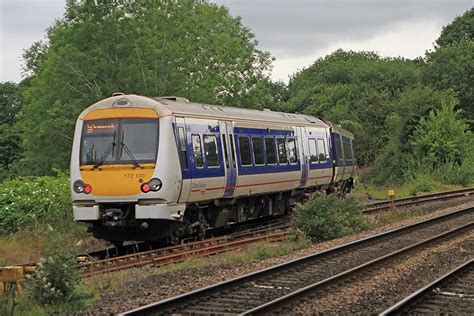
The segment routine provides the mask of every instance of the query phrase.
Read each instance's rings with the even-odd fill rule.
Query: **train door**
[[[235,189],[237,174],[236,161],[234,139],[233,127],[233,123],[228,121],[219,121],[219,128],[221,137],[222,149],[223,154],[224,152],[225,183],[225,188],[223,196],[225,198],[229,198],[233,196]]]
[[[297,127],[298,148],[300,153],[301,176],[300,181],[300,187],[304,187],[306,184],[308,176],[309,168],[308,154],[307,141],[305,141],[306,135],[306,128],[304,127]]]
[[[186,202],[188,197],[191,184],[191,172],[189,168],[188,145],[187,135],[186,128],[185,119],[177,117],[176,120],[176,127],[175,132],[177,144],[179,158],[181,163],[181,171],[182,175],[181,182],[181,189],[180,194],[178,200],[180,202]]]

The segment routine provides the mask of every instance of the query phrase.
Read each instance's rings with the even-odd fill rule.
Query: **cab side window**
[[[179,144],[181,155],[181,159],[182,165],[184,169],[189,169],[188,162],[187,152],[186,147],[186,137],[185,132],[183,127],[178,127],[178,134]]]

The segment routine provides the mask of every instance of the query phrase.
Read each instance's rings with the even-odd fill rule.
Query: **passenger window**
[[[262,165],[264,164],[263,149],[263,142],[261,137],[252,137],[253,151],[254,157],[254,161],[255,165]]]
[[[179,143],[181,155],[181,162],[184,169],[189,169],[188,162],[186,146],[186,137],[185,132],[183,127],[178,127],[178,133]]]
[[[204,167],[203,166],[202,148],[201,144],[201,140],[200,135],[193,134],[192,137],[193,152],[194,156],[194,161],[195,167],[200,168]]]
[[[287,155],[286,150],[285,139],[281,138],[277,138],[277,145],[279,161],[280,164],[286,164],[287,162]]]
[[[318,161],[318,157],[316,147],[316,140],[312,138],[310,138],[309,140],[308,138],[309,146],[310,162],[315,163],[319,162]]]
[[[324,139],[318,139],[317,142],[318,148],[317,146],[318,151],[319,161],[320,162],[322,163],[327,161],[326,154],[326,150],[325,143]]]
[[[274,139],[272,138],[265,138],[265,148],[266,154],[267,164],[276,164],[277,159],[276,155]]]
[[[203,139],[204,141],[204,150],[206,159],[207,167],[216,167],[220,165],[217,143],[217,139],[215,135],[204,135]]]
[[[248,166],[252,164],[251,158],[251,154],[249,137],[245,136],[239,136],[239,143],[240,155],[241,165],[246,166]]]
[[[350,140],[349,138],[343,137],[343,146],[345,158],[348,161],[352,161],[352,152]]]
[[[288,145],[288,152],[289,162],[293,164],[298,162],[297,154],[296,141],[295,139],[287,139]]]

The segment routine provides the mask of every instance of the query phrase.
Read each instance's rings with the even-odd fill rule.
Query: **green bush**
[[[30,281],[29,288],[30,297],[39,304],[44,305],[51,305],[70,301],[76,299],[75,288],[77,285],[77,279],[75,276],[73,268],[75,261],[74,257],[61,254],[54,256],[49,256],[47,259],[41,258],[39,264],[38,262],[36,272],[32,277]]]
[[[443,183],[447,184],[467,186],[474,182],[474,163],[473,159],[466,159],[461,165],[454,163],[448,163],[441,165],[435,169],[433,173],[436,178],[440,179]]]
[[[75,250],[70,248],[64,249],[62,245],[61,235],[50,226],[48,226],[49,230],[48,237],[50,248],[45,254],[45,258],[41,258],[36,268],[35,274],[29,278],[27,284],[28,296],[32,301],[40,306],[48,307],[52,312],[63,311],[71,311],[83,307],[85,300],[92,296],[80,288],[79,279],[74,269],[76,262],[74,254]]]
[[[419,193],[422,192],[431,192],[436,184],[432,177],[429,173],[419,173],[409,178],[408,178],[406,182],[407,184],[407,188],[409,192],[410,195],[415,196]]]
[[[0,183],[0,234],[9,234],[17,231],[21,228],[33,225],[40,222],[46,222],[54,220],[54,222],[72,218],[71,202],[68,177],[64,174],[60,174],[55,177],[48,176],[40,177],[22,177]]]
[[[335,196],[327,196],[315,195],[306,203],[297,205],[297,209],[294,220],[296,227],[302,231],[310,238],[314,241],[328,240],[340,237],[366,229],[368,227],[362,214],[363,206],[357,199],[351,197],[347,197],[343,199],[338,198]]]

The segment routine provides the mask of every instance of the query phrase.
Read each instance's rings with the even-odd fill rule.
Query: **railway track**
[[[447,314],[451,315],[456,314],[474,314],[474,259],[471,259],[448,273],[387,309],[381,315],[421,314]]]
[[[287,307],[296,304],[304,298],[320,289],[340,282],[400,256],[447,239],[472,231],[474,218],[473,207],[427,220],[337,247],[240,277],[152,304],[123,313],[127,315],[180,314],[197,314],[201,313],[224,314],[228,313],[251,314],[278,312]]]
[[[147,265],[152,265],[156,267],[168,264],[178,263],[190,258],[196,258],[220,253],[238,249],[251,244],[264,241],[280,241],[287,237],[288,233],[288,229],[291,225],[289,219],[285,218],[270,225],[255,228],[224,236],[206,239],[202,241],[191,242],[175,246],[168,247],[101,260],[89,261],[76,265],[76,270],[84,277],[136,267]]]
[[[275,229],[284,230],[290,226],[288,219],[277,219],[268,221],[263,224],[258,222],[237,226],[238,231],[221,237],[212,237],[202,241],[188,243],[170,247],[160,244],[135,243],[113,248],[109,248],[84,254],[78,255],[78,264],[76,268],[80,275],[86,277],[108,272],[116,271],[151,264],[158,266],[173,263],[178,263],[190,258],[200,257],[237,249],[246,245],[266,240],[275,241],[283,239],[287,233],[283,231],[272,235],[270,230]],[[459,198],[474,194],[474,187],[460,190],[448,191],[408,198],[373,203],[368,205],[364,213],[370,215],[392,210],[435,201],[440,201]],[[10,267],[0,268],[0,275],[8,269],[20,270],[18,279],[23,279],[22,275],[34,272],[36,263],[29,263]],[[227,231],[220,231],[221,235]]]
[[[136,251],[130,254],[99,260],[90,260],[82,264],[77,266],[77,268],[83,276],[88,276],[151,264],[155,266],[159,266],[167,264],[178,263],[190,258],[196,258],[220,253],[237,249],[249,244],[267,240],[270,241],[278,241],[287,236],[287,232],[279,232],[272,234],[268,232],[272,229],[285,229],[290,227],[288,219],[269,221],[264,227],[259,227],[248,229],[226,236],[207,239],[203,241],[187,243],[182,245],[155,249],[147,251]],[[399,207],[405,207],[429,202],[456,198],[470,195],[474,193],[474,188],[466,189],[436,193],[422,196],[390,201],[380,202],[369,205],[365,212],[372,214],[381,212],[387,210],[393,210],[394,206]],[[107,252],[114,253],[113,249]]]
[[[399,208],[413,206],[425,203],[443,201],[467,196],[474,195],[474,188],[466,188],[464,189],[454,190],[434,193],[412,197],[398,199],[378,202],[367,204],[364,213],[367,214],[371,214],[378,213],[396,208]]]

